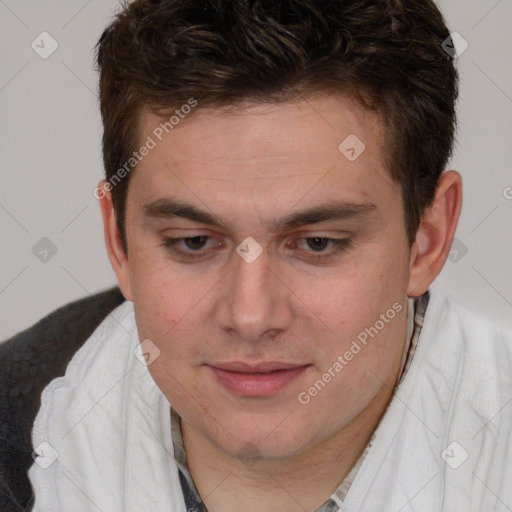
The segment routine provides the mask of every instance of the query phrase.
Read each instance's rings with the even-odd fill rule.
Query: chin
[[[294,414],[282,415],[259,413],[236,418],[223,422],[223,430],[202,432],[220,450],[233,457],[252,460],[262,459],[271,460],[284,460],[293,458],[302,454],[322,440],[324,432],[315,432],[316,424],[311,424],[311,418],[306,422],[298,421]]]

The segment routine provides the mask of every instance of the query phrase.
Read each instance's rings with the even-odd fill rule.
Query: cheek
[[[356,335],[364,328],[371,325],[397,301],[404,303],[406,298],[407,277],[407,259],[405,253],[398,253],[375,246],[368,249],[352,261],[329,272],[318,274],[314,279],[289,276],[290,281],[293,285],[293,291],[305,306],[312,318],[316,318],[318,323],[333,334],[340,334],[342,339]]]
[[[201,309],[202,300],[207,296],[215,281],[214,277],[207,273],[202,273],[200,277],[190,268],[180,268],[166,257],[164,251],[159,247],[135,250],[133,255],[130,259],[130,272],[134,306],[140,338],[153,336],[157,339],[166,339],[177,324],[186,325],[187,317]]]
[[[335,275],[330,281],[319,281],[316,285],[311,282],[296,292],[308,307],[310,320],[317,325],[318,378],[330,370],[328,389],[322,392],[317,401],[316,407],[329,407],[336,403],[343,407],[344,413],[357,412],[360,405],[373,396],[383,383],[393,378],[401,359],[406,326],[407,306],[406,286],[407,280],[406,251],[397,253],[374,247]]]
[[[360,285],[352,294],[331,297],[337,307],[329,310],[330,300],[326,300],[323,312],[325,322],[330,324],[330,333],[317,341],[321,358],[318,362],[316,375],[311,378],[301,390],[302,404],[308,402],[310,414],[322,414],[322,411],[332,411],[322,427],[329,431],[334,431],[357,415],[374,399],[377,394],[393,388],[401,360],[406,330],[407,303],[404,297],[401,301],[398,293],[391,296],[384,285],[381,290]]]
[[[204,354],[211,349],[205,326],[215,289],[215,284],[221,279],[213,272],[195,272],[192,267],[180,269],[167,258],[158,254],[157,250],[138,252],[131,262],[132,287],[134,298],[134,310],[140,340],[149,339],[160,349],[160,355],[148,368],[157,384],[171,403],[187,403],[192,395],[198,397],[204,392],[196,385],[199,367],[205,360]]]
[[[198,316],[201,316],[205,301],[201,302],[210,287],[198,283],[194,284],[177,273],[170,275],[167,264],[147,261],[141,262],[141,267],[134,271],[134,310],[140,340],[149,339],[160,349],[159,355],[148,368],[155,382],[170,402],[186,418],[194,411],[198,404],[208,403],[197,376],[198,369],[197,364],[202,361],[201,351],[206,349]]]

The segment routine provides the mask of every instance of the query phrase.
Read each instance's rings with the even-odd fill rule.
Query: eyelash
[[[322,251],[318,252],[312,251],[308,257],[309,260],[319,261],[324,261],[328,258],[347,250],[352,247],[352,239],[348,238],[335,238],[315,236],[309,237],[301,237],[293,241],[295,246],[297,240],[304,240],[304,241],[316,239],[326,241],[334,246],[333,250],[327,252]],[[192,262],[195,260],[204,258],[206,253],[203,249],[185,251],[177,248],[176,247],[180,242],[197,238],[205,238],[207,242],[213,238],[205,235],[195,235],[197,236],[185,237],[164,237],[162,245],[169,251],[177,255],[184,260],[188,262]],[[217,243],[217,247],[221,244]]]

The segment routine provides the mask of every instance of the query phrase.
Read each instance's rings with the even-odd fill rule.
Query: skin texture
[[[398,375],[406,334],[407,297],[424,294],[445,263],[461,208],[461,179],[455,171],[443,173],[433,205],[426,211],[414,245],[408,244],[400,189],[383,166],[381,125],[376,117],[345,97],[317,96],[280,104],[246,104],[228,109],[198,108],[164,137],[139,163],[129,185],[126,214],[128,254],[123,253],[109,191],[105,191],[101,202],[108,253],[124,296],[133,301],[140,340],[150,339],[162,353],[148,368],[159,387],[182,418],[182,429],[190,470],[209,512],[315,510],[329,497],[350,470],[370,438],[386,408]],[[231,361],[254,363],[273,361],[309,365],[299,377],[270,397],[240,396],[220,384],[210,366]],[[348,350],[357,336],[394,306],[400,310],[306,405],[297,400]],[[371,205],[360,215],[274,230],[271,223],[295,213],[331,202]],[[165,197],[186,203],[222,219],[222,227],[183,218],[148,215],[146,206]],[[190,261],[163,244],[164,237],[199,237],[199,257]],[[365,150],[352,162],[337,147],[351,133],[365,143]],[[262,247],[262,253],[249,264],[234,250],[250,235]],[[140,141],[145,141],[162,120],[145,111],[140,117]],[[316,238],[350,239],[349,245],[336,247],[310,244]],[[188,241],[172,247],[198,255],[197,246]]]

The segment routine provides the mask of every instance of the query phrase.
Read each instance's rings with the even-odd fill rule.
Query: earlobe
[[[419,228],[411,251],[410,262],[410,273],[407,294],[412,297],[417,297],[426,292],[445,264],[456,230],[462,204],[462,182],[460,174],[455,171],[447,171],[441,176],[433,203],[423,214],[421,223]]]
[[[96,193],[99,200],[103,221],[105,242],[108,256],[117,278],[118,284],[124,296],[127,300],[132,300],[132,295],[128,260],[128,256],[124,250],[117,224],[117,220],[114,208],[111,194],[106,181],[102,180],[99,184]]]

